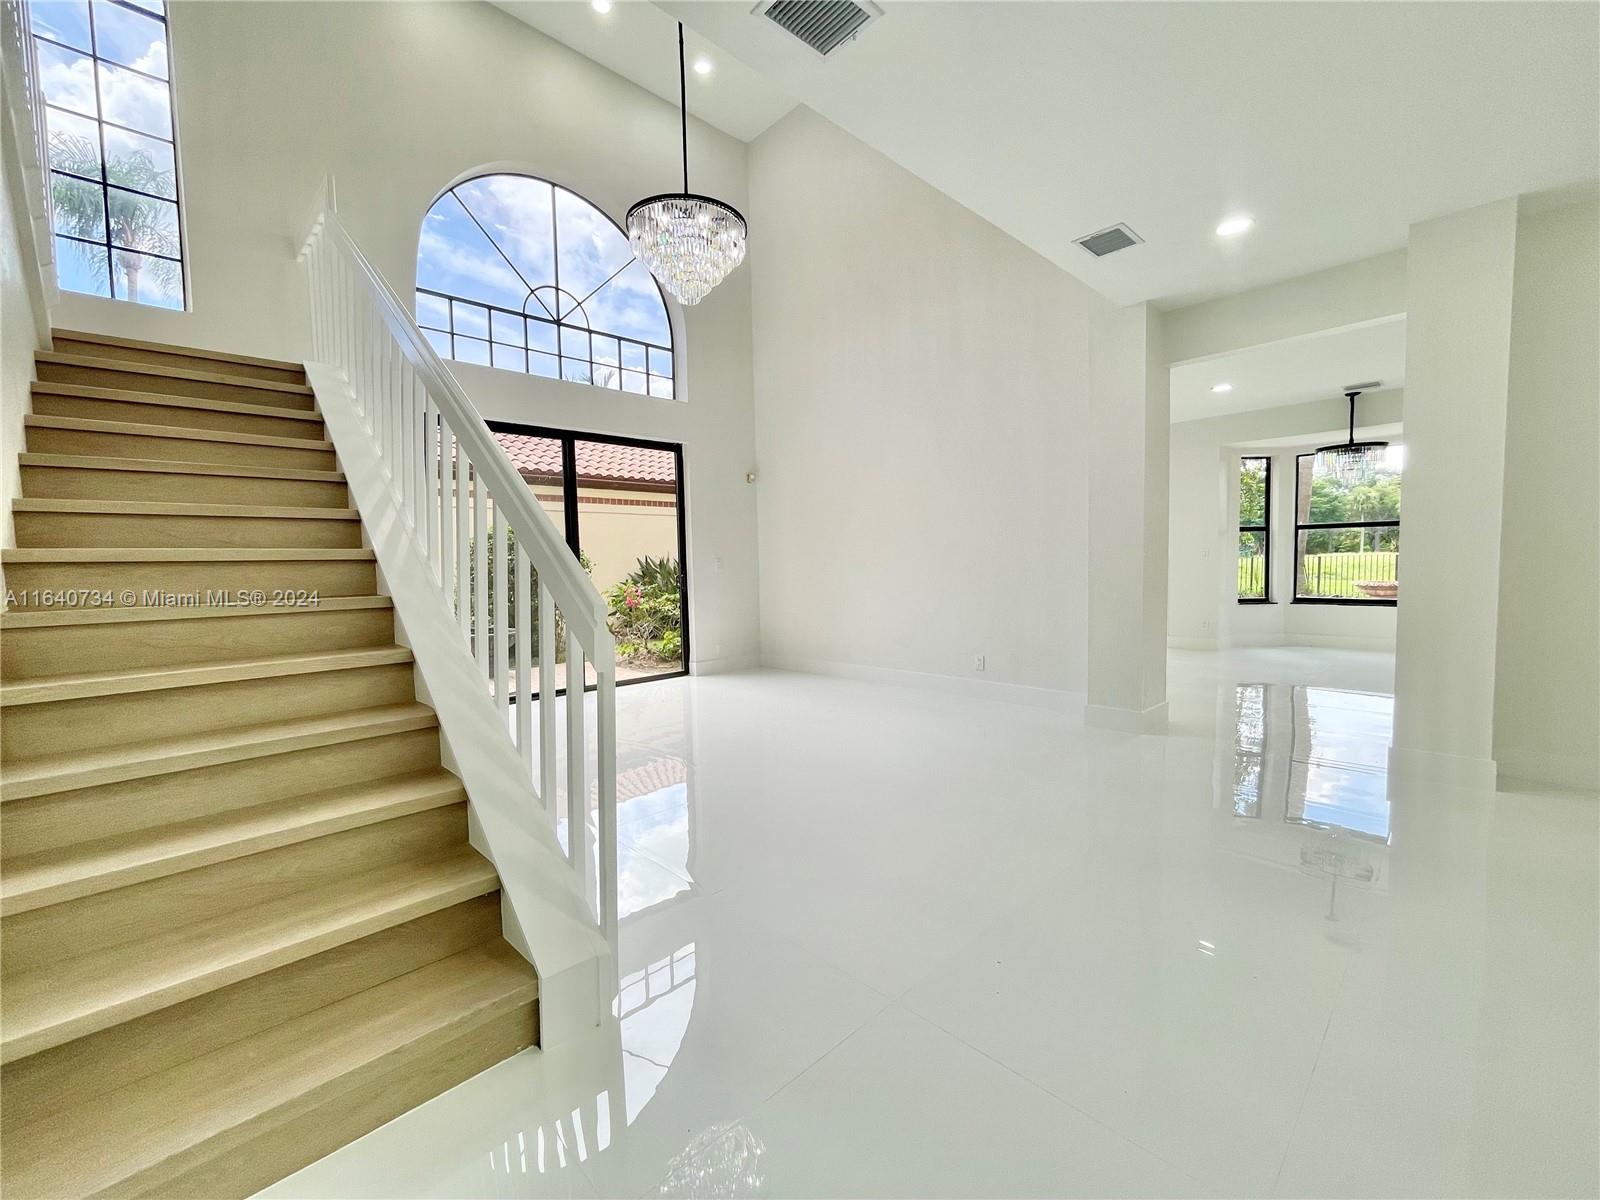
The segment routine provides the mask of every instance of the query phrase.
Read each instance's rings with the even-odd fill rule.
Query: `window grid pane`
[[[167,79],[169,42],[162,6],[151,2],[132,7],[97,1],[90,3],[34,3],[30,8],[46,106],[53,226],[64,254],[58,265],[58,283],[65,290],[176,309],[187,307],[177,155],[171,115],[171,87]]]
[[[1352,604],[1393,604],[1397,602],[1402,449],[1392,446],[1381,465],[1367,476],[1352,482],[1339,478],[1322,455],[1299,455],[1296,466],[1295,600],[1305,602]]]
[[[640,286],[649,277],[628,249],[625,234],[608,216],[575,194],[524,176],[496,175],[465,181],[434,203],[419,251],[416,299],[419,325],[436,329],[438,307],[449,308],[455,360],[482,362],[483,350],[463,338],[486,342],[495,367],[669,399],[675,396],[673,350],[665,303],[653,279],[654,306]],[[531,203],[541,186],[551,191],[555,207]],[[520,311],[507,305],[515,290],[524,294]],[[464,273],[458,263],[463,255],[472,259],[473,273]]]
[[[1237,583],[1237,598],[1241,601],[1266,601],[1270,599],[1270,524],[1271,458],[1263,456],[1247,456],[1240,459],[1239,494],[1239,541]]]

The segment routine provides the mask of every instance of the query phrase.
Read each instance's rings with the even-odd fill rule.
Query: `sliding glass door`
[[[686,673],[688,658],[688,606],[681,445],[606,437],[491,421],[490,428],[550,519],[580,560],[607,604],[609,625],[617,645],[618,683],[624,684]],[[565,689],[564,666],[555,681],[558,692]]]

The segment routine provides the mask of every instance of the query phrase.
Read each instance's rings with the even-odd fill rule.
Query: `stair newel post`
[[[529,780],[533,778],[532,714],[532,683],[530,678],[531,648],[533,629],[532,575],[530,553],[526,545],[519,539],[515,557],[516,580],[515,591],[516,673],[515,688],[517,747]]]
[[[553,830],[559,823],[559,811],[557,795],[557,734],[556,717],[557,697],[556,612],[550,588],[544,579],[537,581],[538,625],[537,660],[536,664],[539,698],[539,795],[547,810],[547,817]]]
[[[510,576],[508,559],[511,553],[506,522],[498,504],[493,504],[493,549],[494,553],[491,625],[493,636],[491,674],[491,693],[500,705],[505,706],[508,700],[509,667],[507,653],[508,622],[511,610],[507,585]],[[503,715],[509,721],[511,714],[508,709]]]

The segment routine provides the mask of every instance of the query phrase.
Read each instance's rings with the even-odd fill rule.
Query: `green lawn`
[[[1306,555],[1302,569],[1300,595],[1330,598],[1371,598],[1355,585],[1359,582],[1396,581],[1398,553],[1369,551]],[[1238,564],[1238,595],[1242,597],[1263,595],[1264,558],[1257,556],[1240,556]]]

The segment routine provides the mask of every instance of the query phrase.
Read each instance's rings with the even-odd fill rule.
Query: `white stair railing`
[[[6,174],[12,181],[12,207],[18,227],[26,271],[26,283],[35,321],[38,346],[45,349],[51,346],[50,313],[58,299],[51,217],[47,155],[48,135],[27,4],[19,0],[0,0],[0,139],[7,162]]]
[[[615,653],[604,601],[473,405],[402,304],[338,219],[332,179],[328,180],[299,257],[308,266],[314,358],[343,372],[349,398],[373,444],[416,548],[431,567],[431,580],[459,628],[462,654],[471,656],[489,694],[506,712],[505,731],[554,827],[566,822],[566,858],[607,942],[616,946]],[[595,698],[592,767],[584,698],[589,669]],[[598,800],[592,846],[587,810],[591,794]],[[567,701],[557,704],[564,659]]]

